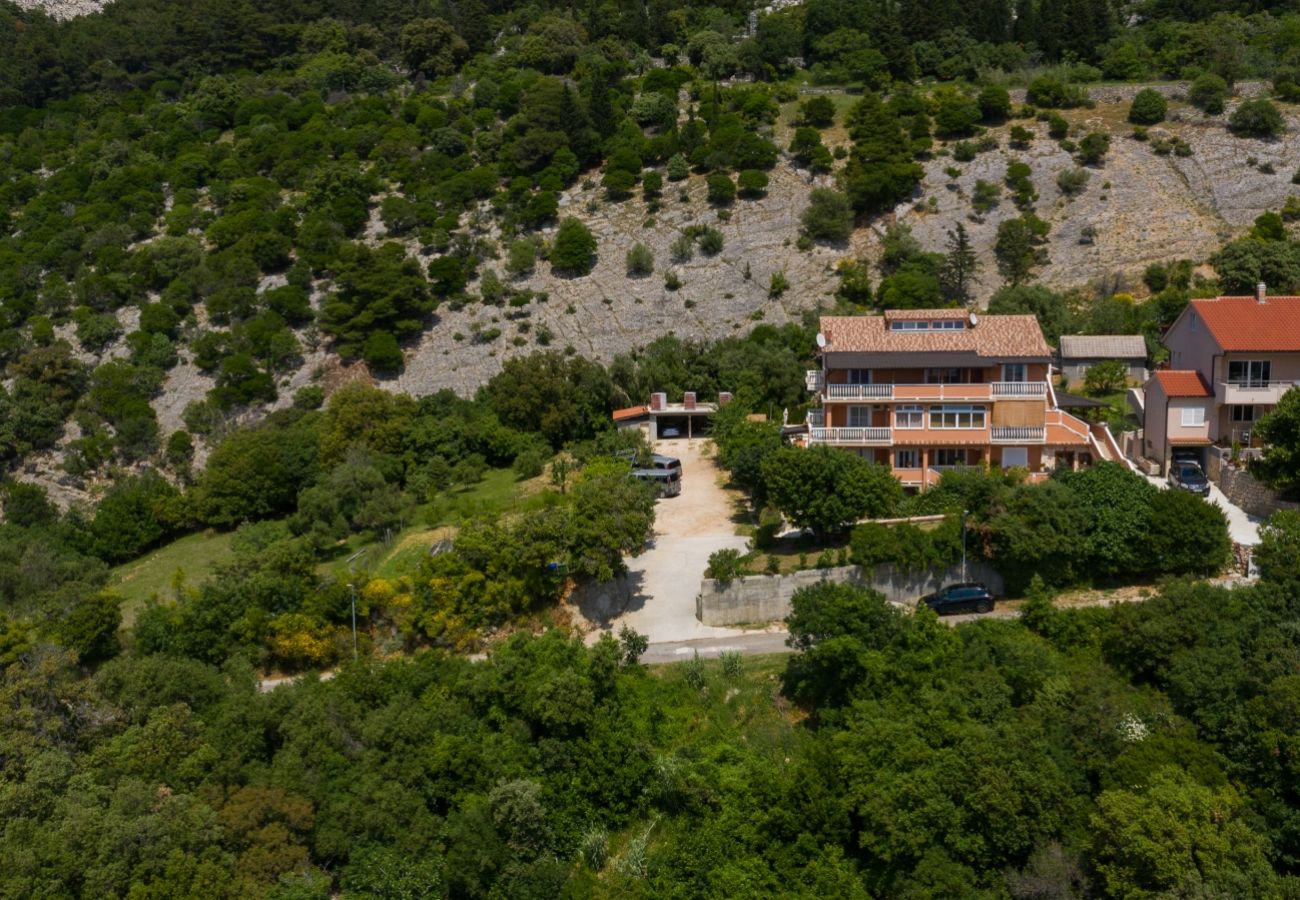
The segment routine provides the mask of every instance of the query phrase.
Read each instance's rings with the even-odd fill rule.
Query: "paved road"
[[[701,658],[715,658],[724,652],[738,652],[744,655],[755,655],[793,652],[786,644],[788,633],[784,631],[771,631],[742,634],[721,638],[708,638],[671,642],[651,643],[641,659],[642,663],[651,664],[678,662],[692,658],[697,651]]]

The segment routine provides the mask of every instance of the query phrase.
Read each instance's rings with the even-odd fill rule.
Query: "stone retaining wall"
[[[1280,510],[1300,510],[1300,503],[1281,500],[1277,492],[1257,480],[1245,470],[1226,465],[1219,465],[1218,483],[1226,498],[1232,503],[1252,515],[1265,518]]]
[[[808,570],[778,576],[754,575],[725,581],[703,578],[697,601],[697,617],[704,625],[725,626],[762,623],[783,620],[789,615],[791,598],[797,590],[824,581],[839,583],[858,583],[881,592],[891,602],[903,605],[913,604],[919,597],[963,578],[960,567],[941,573],[900,573],[887,565],[876,568],[868,579],[859,565]],[[1000,595],[1005,588],[999,573],[982,563],[970,563],[967,580],[983,582],[995,595]]]
[[[1190,83],[1183,81],[1153,84],[1132,83],[1128,84],[1095,84],[1086,86],[1089,99],[1099,103],[1116,103],[1131,102],[1138,92],[1150,88],[1168,99],[1184,99]],[[1233,92],[1235,97],[1248,98],[1263,95],[1267,90],[1268,84],[1260,81],[1244,81],[1235,83]],[[1010,88],[1008,92],[1014,103],[1025,103],[1027,88]]]

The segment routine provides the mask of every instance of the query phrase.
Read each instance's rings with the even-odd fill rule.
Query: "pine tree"
[[[886,210],[910,195],[920,182],[924,171],[911,159],[910,142],[905,136],[897,115],[873,92],[866,92],[850,113],[847,124],[855,142],[845,172],[845,187],[857,212],[874,213]]]
[[[979,263],[963,223],[958,222],[955,229],[947,231],[947,250],[940,277],[945,297],[949,300],[964,305],[970,302],[970,284],[979,267]]]

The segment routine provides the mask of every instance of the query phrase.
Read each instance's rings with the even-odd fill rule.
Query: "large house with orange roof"
[[[1042,478],[1057,466],[1079,467],[1099,458],[1119,458],[1119,451],[1106,429],[1091,425],[1058,409],[1050,381],[1052,353],[1033,315],[983,315],[959,309],[889,311],[877,316],[822,316],[818,338],[821,368],[807,372],[807,384],[821,403],[808,414],[807,444],[832,444],[889,466],[905,486],[923,489],[935,483],[945,469],[974,466],[1028,469],[1031,478]]]
[[[1213,444],[1250,446],[1253,424],[1276,404],[1284,393],[1300,382],[1300,296],[1268,296],[1262,284],[1254,296],[1229,296],[1191,301],[1168,330],[1163,341],[1170,352],[1170,369],[1157,371],[1147,383],[1144,401],[1143,453],[1161,464],[1165,472],[1175,452],[1196,454],[1203,464],[1204,448]]]

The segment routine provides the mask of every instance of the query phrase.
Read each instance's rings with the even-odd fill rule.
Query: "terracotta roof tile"
[[[965,352],[989,359],[1017,359],[1050,360],[1052,354],[1034,315],[979,315],[976,326],[961,329],[921,331],[894,331],[887,327],[887,319],[909,319],[951,320],[956,317],[965,318],[967,314],[964,310],[936,310],[894,311],[881,316],[823,316],[820,321],[820,330],[827,340],[826,352],[918,353],[937,352]]]
[[[631,407],[614,410],[612,414],[612,418],[614,422],[624,421],[637,418],[648,414],[648,407],[644,405]]]
[[[1198,371],[1190,370],[1159,370],[1154,373],[1154,378],[1158,380],[1164,393],[1169,397],[1211,397],[1213,393]]]
[[[1225,296],[1213,299],[1193,300],[1190,306],[1203,320],[1207,328],[1224,351],[1261,351],[1300,352],[1300,296],[1269,296],[1264,303],[1259,303],[1254,296]]]

